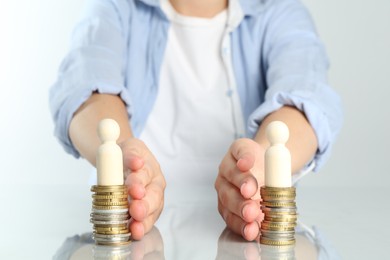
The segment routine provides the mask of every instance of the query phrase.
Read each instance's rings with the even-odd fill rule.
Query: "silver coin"
[[[101,225],[112,225],[127,224],[128,222],[128,220],[105,220],[107,221],[96,220],[92,218],[90,220],[91,223]]]
[[[130,231],[129,233],[119,234],[115,234],[109,235],[103,234],[93,233],[93,236],[99,238],[114,238],[125,237],[129,237],[131,235]]]
[[[105,210],[92,208],[92,212],[95,213],[105,214],[114,213],[124,213],[128,212],[128,208],[120,209],[109,209]]]
[[[107,237],[98,236],[102,234],[94,234],[93,237],[96,241],[96,239],[102,241],[117,241],[121,240],[120,241],[128,239],[130,236],[129,232],[128,234],[125,235],[127,236],[121,236]],[[119,234],[117,235],[121,235],[123,234]]]
[[[295,212],[297,211],[297,207],[290,207],[276,208],[272,208],[265,206],[261,206],[261,210],[264,212],[282,212],[280,213],[287,212],[285,213]]]
[[[283,234],[287,235],[291,234],[294,235],[295,233],[295,231],[280,231],[270,230],[260,229],[261,233],[276,234]]]
[[[103,238],[93,237],[93,239],[97,242],[109,243],[122,242],[127,242],[129,240],[130,236],[128,237],[111,238]]]
[[[282,240],[282,241],[286,240],[290,240],[295,239],[295,235],[293,234],[282,234],[266,233],[262,233],[261,235],[262,237],[267,238],[271,240]]]
[[[121,221],[128,220],[130,219],[130,215],[126,213],[124,214],[101,214],[91,213],[91,220],[104,221]]]
[[[113,218],[122,219],[130,217],[130,215],[128,211],[125,212],[119,213],[111,213],[113,212],[105,213],[101,213],[93,212],[89,215],[93,218],[102,218],[102,219],[106,218],[115,219]]]

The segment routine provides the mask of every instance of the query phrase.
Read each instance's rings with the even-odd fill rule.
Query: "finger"
[[[131,220],[129,226],[129,227],[131,234],[131,238],[135,240],[140,240],[144,237],[145,233],[145,229],[143,223],[135,220]]]
[[[162,207],[163,202],[164,200],[163,195],[164,188],[155,182],[154,182],[146,187],[146,194],[142,200],[134,200],[130,201],[129,212],[134,219],[138,221],[142,221],[150,215]]]
[[[223,188],[226,181],[240,190],[242,196],[247,199],[253,197],[256,193],[258,189],[258,183],[256,178],[249,172],[247,172],[243,173],[236,170],[232,170],[232,171],[226,173],[220,172],[219,173],[215,183],[215,187],[217,191],[218,191]]]
[[[132,172],[140,170],[144,165],[144,161],[141,157],[134,155],[125,155],[123,156],[124,168],[126,169],[130,169]]]
[[[256,239],[259,234],[260,230],[257,221],[251,222],[246,222],[238,216],[231,212],[230,212],[226,209],[222,209],[224,218],[227,225],[231,230],[237,234],[239,234],[245,239],[249,241],[252,241]]]
[[[257,143],[250,139],[244,138],[236,140],[232,145],[231,148],[231,153],[233,157],[237,162],[237,166],[240,171],[244,172],[248,171],[253,167],[256,160],[256,149]]]
[[[161,205],[161,207],[142,221],[138,221],[134,219],[130,222],[129,227],[131,234],[132,238],[135,240],[139,240],[143,238],[145,234],[149,232],[158,218],[162,210],[163,205]]]
[[[254,201],[249,199],[245,199],[241,194],[239,190],[226,181],[223,185],[223,188],[218,191],[218,196],[219,200],[224,207],[225,208],[236,215],[241,217],[244,221],[249,222],[256,220],[260,213],[260,206]]]
[[[128,168],[134,171],[141,169],[143,167],[144,161],[149,151],[145,144],[140,140],[136,138],[130,138],[120,144],[119,144],[122,150],[123,156],[123,160],[125,168]]]
[[[146,189],[145,191],[146,186],[150,184],[153,180],[153,175],[151,167],[148,166],[150,165],[145,165],[142,169],[136,172],[133,172],[128,175],[125,181],[125,185],[126,184],[128,188],[128,192],[131,198],[136,199],[142,199],[145,195]]]

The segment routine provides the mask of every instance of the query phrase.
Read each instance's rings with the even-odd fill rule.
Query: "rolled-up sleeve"
[[[249,116],[249,130],[254,134],[264,117],[285,105],[294,106],[305,114],[315,132],[318,142],[318,149],[314,159],[316,172],[321,167],[329,156],[332,144],[341,127],[342,121],[342,108],[340,98],[327,83],[328,60],[324,47],[319,38],[309,14],[299,1],[291,0],[281,1],[279,6],[275,9],[270,20],[268,32],[265,38],[263,57],[267,86],[264,102]]]
[[[79,158],[79,154],[73,146],[68,134],[69,125],[75,111],[95,92],[120,95],[128,107],[131,105],[130,99],[124,90],[124,78],[126,47],[126,35],[123,20],[123,9],[125,6],[120,7],[112,1],[106,0],[96,0],[88,2],[85,14],[82,19],[73,32],[70,50],[60,66],[57,79],[51,88],[49,98],[50,107],[55,126],[55,135],[59,140],[67,152]]]

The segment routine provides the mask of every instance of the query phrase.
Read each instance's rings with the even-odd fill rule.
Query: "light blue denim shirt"
[[[318,141],[319,147],[314,159],[317,171],[329,155],[331,147],[342,124],[342,112],[340,98],[329,86],[327,82],[328,62],[324,47],[317,34],[312,20],[305,7],[297,0],[231,0],[229,4],[227,29],[228,45],[221,44],[221,54],[228,52],[231,58],[232,75],[235,85],[231,90],[237,89],[238,94],[245,123],[245,135],[251,138],[255,134],[262,119],[270,113],[285,105],[292,105],[303,111],[315,131]],[[55,133],[66,150],[78,158],[79,154],[74,148],[68,134],[69,125],[74,112],[88,99],[92,92],[118,94],[126,104],[133,131],[136,136],[140,134],[155,101],[158,91],[159,76],[170,24],[160,7],[159,0],[90,0],[83,18],[74,30],[70,50],[60,67],[58,78],[50,90],[50,106],[55,124]]]

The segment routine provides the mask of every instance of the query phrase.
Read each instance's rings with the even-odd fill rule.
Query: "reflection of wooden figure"
[[[280,121],[275,121],[270,123],[267,127],[266,132],[268,140],[270,143],[270,147],[266,150],[265,157],[265,187],[291,187],[291,156],[289,151],[285,145],[289,137],[289,131],[287,125]]]
[[[98,135],[102,143],[99,147],[97,154],[96,160],[97,176],[98,185],[108,186],[113,185],[123,185],[123,160],[121,148],[116,144],[117,138],[118,140],[120,134],[120,130],[119,126],[115,120],[109,119],[104,119],[99,123],[98,130]]]

